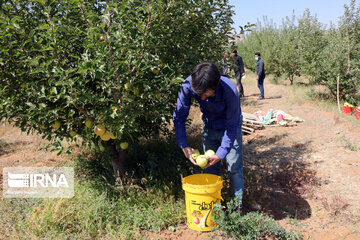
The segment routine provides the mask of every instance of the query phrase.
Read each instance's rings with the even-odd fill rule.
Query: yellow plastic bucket
[[[223,182],[221,177],[216,175],[210,174],[194,174],[186,177],[182,179],[182,187],[185,192],[185,198],[187,217],[187,223],[188,227],[194,230],[199,231],[211,231],[214,226],[214,223],[212,219],[212,213],[213,207],[215,202],[220,202],[221,198],[221,190],[223,186]]]

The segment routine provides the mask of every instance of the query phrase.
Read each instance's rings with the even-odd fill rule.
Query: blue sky
[[[293,10],[295,10],[295,15],[300,17],[306,8],[309,8],[312,15],[316,14],[320,22],[329,25],[331,21],[335,24],[337,24],[340,16],[342,16],[344,12],[344,4],[350,5],[350,0],[229,0],[230,4],[235,6],[235,16],[233,16],[234,23],[233,27],[239,32],[238,25],[245,25],[247,22],[256,23],[258,19],[262,20],[264,15],[275,22],[277,25],[281,25],[283,17],[284,18],[292,15]],[[357,7],[360,1],[356,1]]]

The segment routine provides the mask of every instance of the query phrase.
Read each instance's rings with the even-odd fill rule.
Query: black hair
[[[260,52],[255,52],[255,55],[260,56],[261,56]]]
[[[231,53],[233,53],[237,54],[237,50],[235,49],[231,51],[233,52]]]
[[[195,93],[196,94],[200,96],[204,93],[209,89],[216,90],[220,80],[220,73],[218,68],[215,64],[207,62],[203,62],[205,63],[198,64],[194,69],[191,75],[192,79],[192,88]]]

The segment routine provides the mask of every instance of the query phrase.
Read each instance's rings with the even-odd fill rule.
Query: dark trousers
[[[264,84],[264,78],[259,78],[258,83],[258,87],[260,91],[262,99],[263,97],[264,99],[264,87],[263,82]]]
[[[241,82],[242,74],[241,72],[236,72],[235,75],[236,80],[236,84],[239,90],[239,95],[240,97],[244,97],[244,91],[243,86]]]

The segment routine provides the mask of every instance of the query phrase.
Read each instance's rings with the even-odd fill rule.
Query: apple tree
[[[113,160],[114,171],[121,176],[124,172],[124,162],[127,152],[126,148],[142,138],[149,138],[162,132],[167,133],[168,126],[174,106],[179,83],[189,74],[194,66],[202,61],[218,61],[227,42],[227,35],[231,29],[233,11],[227,0],[129,0],[125,1],[71,0],[34,0],[30,1],[8,0],[0,3],[0,119],[9,121],[28,133],[33,132],[40,134],[49,141],[52,147],[60,153],[72,150],[71,142],[78,139],[77,143],[93,147],[110,155]]]

